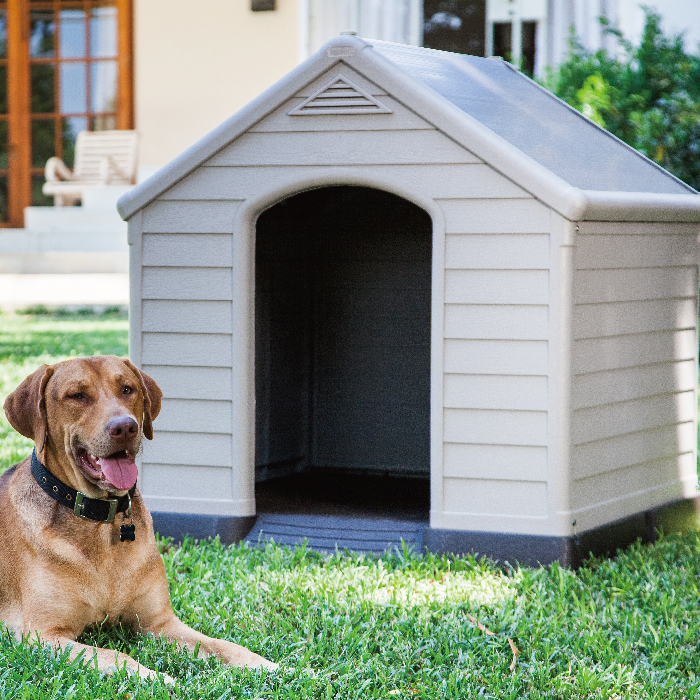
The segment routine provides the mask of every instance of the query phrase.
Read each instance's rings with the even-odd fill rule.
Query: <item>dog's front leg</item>
[[[83,644],[76,641],[63,633],[54,631],[38,632],[43,641],[51,641],[54,646],[69,650],[69,658],[74,661],[82,652],[84,660],[89,661],[95,659],[98,670],[109,674],[126,665],[132,673],[140,678],[154,680],[159,674],[148,667],[144,666],[128,655],[117,651]],[[165,683],[174,684],[174,679],[166,674],[161,674]]]
[[[145,631],[150,631],[157,635],[163,635],[175,642],[181,647],[194,651],[199,644],[199,655],[204,656],[215,655],[228,665],[239,667],[243,666],[254,668],[261,667],[273,670],[278,668],[278,664],[272,662],[240,645],[224,640],[209,637],[191,628],[177,618],[173,612],[166,616],[164,620],[150,626]]]

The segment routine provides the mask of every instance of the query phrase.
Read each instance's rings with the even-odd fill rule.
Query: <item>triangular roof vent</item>
[[[287,113],[292,116],[305,115],[338,114],[366,114],[391,113],[391,110],[374,97],[340,73],[330,81]]]

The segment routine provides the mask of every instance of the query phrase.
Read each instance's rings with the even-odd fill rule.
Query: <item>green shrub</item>
[[[620,48],[619,56],[610,57],[603,49],[593,53],[583,48],[573,34],[570,40],[569,54],[563,64],[546,76],[545,85],[559,97],[694,188],[700,190],[700,55],[686,54],[681,35],[667,37],[661,31],[659,15],[647,8],[645,27],[640,46],[634,46],[618,31],[606,25],[606,31],[618,37]]]

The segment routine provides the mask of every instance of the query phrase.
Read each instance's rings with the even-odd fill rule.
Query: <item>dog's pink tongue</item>
[[[138,471],[137,465],[129,457],[104,457],[100,458],[100,463],[103,474],[118,490],[128,490],[132,488],[137,481]]]

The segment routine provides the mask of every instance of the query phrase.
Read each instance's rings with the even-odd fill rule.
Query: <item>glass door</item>
[[[72,168],[76,136],[82,130],[133,129],[131,83],[131,9],[129,0],[8,0],[0,5],[0,17],[6,18],[9,57],[0,53],[0,83],[4,65],[9,64],[9,111],[0,102],[0,225],[21,226],[24,206],[52,205],[53,199],[43,195],[44,167],[50,157],[57,156]],[[9,205],[2,208],[3,176],[9,181]],[[9,123],[9,141],[3,134],[2,125]]]

